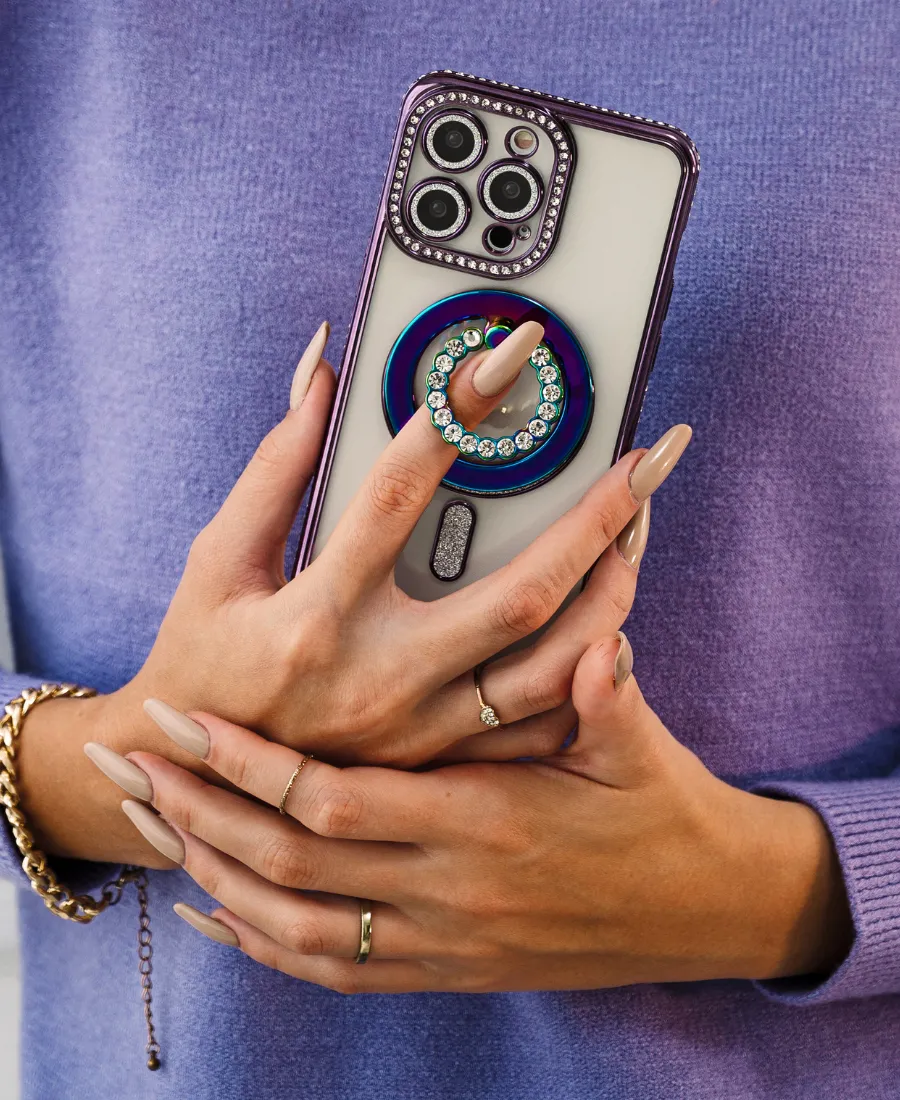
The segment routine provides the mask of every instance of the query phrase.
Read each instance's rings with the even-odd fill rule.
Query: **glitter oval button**
[[[475,523],[475,510],[468,502],[461,500],[453,500],[446,505],[441,515],[431,555],[430,564],[432,572],[440,581],[455,581],[463,574]]]

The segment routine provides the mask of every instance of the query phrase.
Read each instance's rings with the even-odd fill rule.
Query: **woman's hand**
[[[503,731],[486,734],[476,703],[471,669],[544,625],[671,469],[691,435],[686,426],[673,429],[649,455],[631,454],[600,479],[581,501],[504,569],[430,604],[410,598],[394,584],[394,563],[457,453],[430,424],[430,410],[423,405],[381,455],[316,561],[287,583],[283,573],[285,542],[316,460],[332,390],[331,371],[318,369],[303,405],[272,430],[215,518],[196,538],[183,577],[146,664],[124,693],[133,705],[152,695],[176,707],[208,710],[280,742],[340,762],[385,762],[409,766],[426,762],[464,737],[480,734],[478,745],[469,744],[469,754],[512,756],[554,750],[573,727],[573,714],[566,706],[575,662],[598,629],[616,631],[631,605],[637,573],[620,554],[610,554],[597,579],[546,638],[485,672],[483,691],[504,722]],[[525,322],[497,348],[462,370],[454,381],[453,406],[466,424],[478,423],[514,381],[544,332],[536,322]],[[536,733],[531,715],[553,710]]]
[[[173,732],[223,777],[269,807],[215,787],[164,760],[138,752],[130,757],[149,777],[159,817],[135,802],[124,804],[150,842],[183,868],[223,906],[211,919],[186,906],[178,911],[201,930],[290,975],[344,992],[439,990],[472,992],[601,987],[635,983],[726,978],[766,978],[827,970],[848,947],[850,924],[838,867],[823,823],[805,806],[746,794],[721,782],[670,735],[644,701],[630,672],[631,650],[622,636],[592,647],[578,664],[573,693],[581,724],[576,744],[547,763],[454,765],[418,775],[370,767],[340,770],[311,758],[295,778],[282,817],[274,810],[301,756],[209,715],[197,715]],[[374,899],[370,964],[355,966],[360,937],[360,898]]]
[[[32,826],[50,853],[99,860],[150,861],[97,821],[119,816],[93,777],[84,777],[72,757],[88,739],[120,752],[140,747],[158,752],[158,732],[140,706],[151,695],[177,707],[209,710],[277,741],[342,762],[376,761],[413,766],[445,753],[456,758],[487,759],[546,754],[557,749],[575,723],[568,692],[577,659],[597,633],[617,630],[631,605],[648,518],[646,501],[672,468],[691,435],[684,425],[671,430],[649,453],[629,455],[603,476],[575,507],[507,566],[465,589],[430,604],[413,600],[395,585],[394,562],[457,452],[434,430],[424,405],[385,449],[318,558],[290,582],[284,576],[285,543],[317,461],[334,390],[334,372],[320,359],[324,332],[300,361],[289,414],[268,434],[214,519],[196,536],[181,580],[146,663],[131,683],[104,699],[44,704],[29,721],[22,752],[23,798]],[[466,424],[478,423],[509,388],[544,331],[528,321],[494,350],[461,368],[453,384],[453,406]],[[543,625],[618,534],[624,553],[606,553],[589,586],[539,641],[485,670],[483,692],[505,723],[500,730],[484,731],[477,706],[471,668]]]

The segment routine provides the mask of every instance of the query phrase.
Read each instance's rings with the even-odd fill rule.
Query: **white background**
[[[18,1039],[19,993],[18,958],[14,896],[15,890],[9,882],[0,881],[0,1071],[3,1081],[3,1100],[17,1100],[19,1095],[18,1082]],[[2,580],[2,562],[0,562],[0,667],[11,668],[11,656],[4,594],[5,590]]]

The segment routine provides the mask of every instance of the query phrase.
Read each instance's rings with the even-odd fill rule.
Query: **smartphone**
[[[297,569],[314,560],[382,449],[424,400],[431,406],[433,423],[458,450],[458,456],[409,540],[396,567],[397,584],[415,598],[432,601],[505,565],[578,500],[599,475],[631,447],[673,286],[675,255],[687,221],[699,169],[695,147],[686,134],[669,125],[446,70],[422,76],[405,95],[341,371],[334,410],[298,551]],[[456,423],[445,392],[453,367],[473,351],[494,346],[526,318],[545,325],[544,340],[501,405],[472,432]]]

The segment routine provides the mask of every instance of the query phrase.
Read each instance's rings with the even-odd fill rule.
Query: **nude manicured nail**
[[[330,326],[328,321],[323,321],[304,351],[295,370],[290,391],[290,408],[293,412],[300,407],[308,391],[312,379],[330,335]]]
[[[88,741],[83,747],[85,754],[108,778],[137,799],[148,802],[152,801],[153,793],[151,781],[145,772],[128,760],[104,745]]]
[[[544,329],[538,322],[528,321],[518,327],[487,355],[476,369],[472,377],[472,386],[481,397],[493,397],[502,392],[519,374],[523,366],[543,337]]]
[[[144,701],[143,708],[145,712],[163,731],[168,737],[185,750],[202,759],[208,755],[210,746],[209,735],[203,726],[168,704],[158,699],[151,698]]]
[[[687,424],[680,424],[672,427],[657,441],[641,459],[632,472],[630,482],[632,492],[636,500],[643,501],[653,493],[671,473],[691,439],[692,430]]]
[[[637,569],[645,551],[648,539],[650,520],[650,497],[642,502],[634,516],[620,533],[617,539],[617,548],[621,556],[633,569]]]
[[[632,647],[625,634],[620,631],[616,634],[620,644],[614,667],[614,687],[617,692],[627,681],[632,673],[634,660]]]
[[[185,851],[183,842],[176,832],[154,812],[144,804],[125,799],[121,805],[124,812],[149,843],[164,856],[176,863],[183,864],[185,859]]]
[[[179,902],[173,906],[174,912],[195,929],[214,941],[230,946],[239,946],[238,936],[225,924],[190,905]]]

